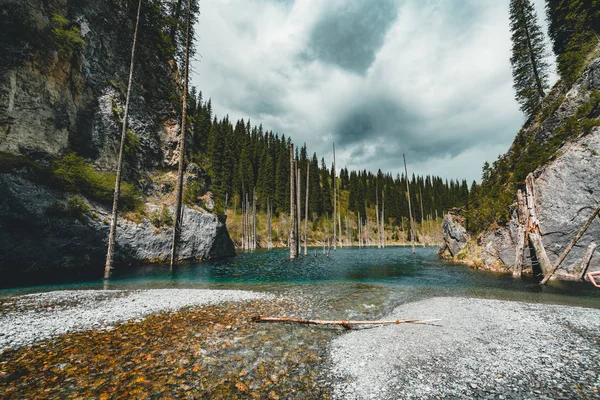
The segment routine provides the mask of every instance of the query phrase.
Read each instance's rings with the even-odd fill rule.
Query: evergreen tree
[[[510,0],[510,21],[512,37],[512,54],[511,61],[513,77],[513,86],[516,92],[516,98],[520,105],[522,111],[529,117],[533,114],[540,104],[548,87],[548,65],[545,60],[546,54],[543,34],[538,24],[536,12],[530,0]]]
[[[560,76],[568,85],[572,84],[580,75],[585,65],[585,61],[589,53],[600,40],[600,3],[596,0],[547,0],[546,11],[549,27],[549,35],[552,42],[554,52],[557,57],[557,68]]]

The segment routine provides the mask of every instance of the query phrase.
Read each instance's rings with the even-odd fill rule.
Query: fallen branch
[[[358,321],[336,320],[331,321],[323,320],[315,320],[295,318],[264,317],[259,315],[252,318],[252,322],[290,322],[302,324],[325,325],[339,325],[347,329],[352,329],[352,326],[357,325],[386,325],[395,324],[418,323],[425,323],[429,322],[440,321],[440,319],[414,320],[399,320],[377,321]]]

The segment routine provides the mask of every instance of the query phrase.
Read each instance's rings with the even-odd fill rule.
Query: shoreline
[[[98,380],[118,380],[104,392],[115,395],[124,381],[143,392],[150,386],[139,385],[140,378],[126,368],[128,359],[141,359],[140,368],[154,374],[155,362],[184,374],[185,382],[176,387],[167,385],[173,373],[160,372],[153,387],[171,394],[227,398],[257,393],[263,398],[297,398],[298,393],[336,399],[453,398],[572,398],[578,395],[597,396],[600,388],[599,309],[463,297],[433,297],[399,305],[380,319],[441,318],[437,323],[378,326],[347,331],[340,328],[279,324],[258,324],[250,322],[251,315],[301,315],[316,311],[310,299],[234,290],[190,289],[151,289],[131,291],[111,291],[99,290],[52,292],[14,297],[0,303],[0,343],[12,342],[13,349],[4,349],[5,364],[0,365],[0,387],[24,395],[42,394],[37,390],[48,389],[58,397],[74,392],[82,394]],[[78,377],[85,385],[66,387],[47,381],[50,373],[33,366],[26,375],[15,375],[31,357],[39,364],[54,363],[68,381],[80,369],[70,367],[75,357],[88,368],[103,369],[98,375]],[[122,360],[104,355],[106,351],[119,352],[122,346],[130,355]],[[36,390],[27,384],[36,375],[39,386]],[[96,359],[102,355],[102,368],[96,366]],[[182,358],[169,359],[175,350]],[[115,376],[114,368],[125,371]],[[218,382],[211,387],[206,380]]]
[[[138,322],[150,315],[163,312],[174,312],[186,307],[221,304],[228,302],[239,302],[263,299],[274,299],[272,295],[247,291],[233,290],[189,289],[148,289],[146,290],[69,290],[30,294],[5,298],[0,303],[0,354],[8,348],[17,348],[69,333],[94,329],[106,330],[123,323],[130,321]]]

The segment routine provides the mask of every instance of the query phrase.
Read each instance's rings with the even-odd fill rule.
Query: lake
[[[271,292],[281,294],[296,293],[315,298],[329,299],[354,298],[350,304],[345,302],[345,308],[355,304],[372,303],[378,305],[378,314],[401,303],[429,297],[448,296],[464,296],[571,305],[600,308],[600,291],[588,283],[555,281],[542,288],[533,278],[515,279],[510,276],[475,270],[460,264],[449,263],[436,257],[437,247],[418,247],[414,256],[409,247],[389,247],[384,249],[355,247],[332,250],[329,256],[323,254],[322,249],[309,249],[309,255],[290,261],[288,249],[265,250],[243,253],[231,258],[177,266],[175,273],[170,272],[168,265],[154,265],[132,268],[116,269],[111,280],[107,283],[101,280],[103,270],[98,270],[93,277],[74,276],[66,277],[60,282],[44,283],[34,286],[13,287],[0,290],[0,296],[6,296],[54,290],[77,289],[98,289],[195,288],[230,288]]]

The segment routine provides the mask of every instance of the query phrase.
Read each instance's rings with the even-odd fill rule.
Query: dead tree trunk
[[[189,39],[190,24],[191,0],[188,0],[187,5],[186,30],[186,50],[184,72],[184,80],[182,108],[182,115],[180,141],[179,149],[180,149],[179,159],[178,176],[176,190],[176,200],[175,217],[173,231],[173,240],[172,244],[170,268],[173,269],[177,254],[177,249],[182,227],[182,206],[183,184],[183,180],[185,156],[185,143],[186,131],[187,109],[188,84],[189,80],[190,37]]]
[[[378,191],[376,187],[376,218],[377,230],[376,228],[377,236],[377,247],[380,248],[381,248],[381,236],[379,220],[379,210]]]
[[[527,222],[527,229],[529,241],[533,247],[543,275],[544,275],[553,267],[546,253],[541,237],[539,223],[537,219],[537,214],[535,210],[535,205],[534,178],[532,174],[529,174],[526,179],[526,188],[527,196],[526,198],[529,218]]]
[[[325,320],[317,320],[294,318],[289,318],[285,317],[281,318],[273,317],[264,317],[259,315],[252,318],[252,322],[289,322],[301,324],[322,325],[339,325],[347,329],[352,329],[352,326],[357,325],[380,325],[403,324],[412,323],[416,324],[440,321],[440,319],[406,320],[396,320],[374,321],[358,321],[336,320],[331,321]]]
[[[337,214],[338,222],[338,228],[339,246],[342,247],[343,247],[343,237],[341,225],[341,206],[339,198],[339,193],[338,196],[338,211],[337,209],[338,215]]]
[[[422,191],[420,186],[419,188],[419,193],[421,209],[421,223],[422,237],[422,245],[424,248],[426,244],[425,241],[425,233],[424,214],[423,204]]]
[[[345,222],[346,240],[346,246],[351,246],[349,235],[348,220],[348,209],[345,215]]]
[[[407,189],[408,204],[409,210],[410,223],[411,231],[411,243],[413,255],[415,252],[415,236],[414,223],[412,215],[411,199],[409,185],[409,180],[406,163],[406,159],[404,154],[403,154],[405,170],[406,183]]]
[[[516,251],[515,260],[515,264],[513,274],[514,277],[522,277],[524,248],[526,243],[526,228],[528,224],[529,215],[527,206],[526,201],[521,190],[517,190],[518,208],[518,215],[519,217],[518,234]]]
[[[290,212],[289,233],[288,238],[289,236],[290,259],[294,259],[296,255],[295,228],[295,221],[294,223],[295,216],[294,191],[295,184],[294,171],[294,148],[293,144],[290,144]]]
[[[272,226],[271,215],[270,200],[271,199],[267,198],[267,225],[268,232],[267,247],[269,250],[272,249],[272,233],[271,235]]]
[[[332,176],[333,182],[333,187],[334,191],[333,196],[334,207],[333,222],[333,242],[334,252],[337,248],[336,225],[337,205],[336,195],[337,195],[336,173],[335,156],[335,143],[333,143],[333,178]]]
[[[598,215],[600,212],[600,206],[598,206],[589,218],[585,225],[581,228],[575,238],[571,241],[557,261],[554,264],[552,268],[549,272],[544,278],[541,282],[542,285],[546,283],[551,277],[562,263],[567,256],[575,245],[579,240],[585,233],[593,221]]]
[[[256,250],[257,246],[257,219],[256,212],[257,214],[256,201],[256,190],[254,187],[253,198],[253,246],[253,250]]]
[[[109,233],[107,254],[104,275],[104,279],[109,279],[113,268],[113,260],[116,237],[116,230],[118,219],[118,205],[120,197],[120,192],[124,147],[126,139],[128,114],[134,67],[136,45],[137,41],[137,34],[139,25],[141,6],[142,2],[139,0],[136,21],[134,32],[130,64],[129,78],[122,124],[120,144],[117,165],[113,203],[110,228]]]
[[[309,199],[309,180],[310,164],[309,160],[307,160],[306,177],[306,185],[305,208],[305,232],[304,238],[305,236],[304,247],[304,253],[305,257],[308,253],[307,251],[308,235],[308,231]]]
[[[584,278],[592,257],[597,246],[593,241],[589,245],[587,250],[582,260],[582,264],[581,265],[579,279],[583,281]]]
[[[300,230],[301,222],[301,171],[299,167],[296,170],[297,173],[296,178],[296,198],[297,210],[296,233],[297,242],[296,246],[296,256],[300,256],[301,240]],[[297,160],[296,165],[300,164]]]
[[[382,203],[381,218],[381,222],[382,242],[382,248],[385,248],[386,246],[385,226],[384,209],[385,209],[384,198],[384,191],[382,191]]]

